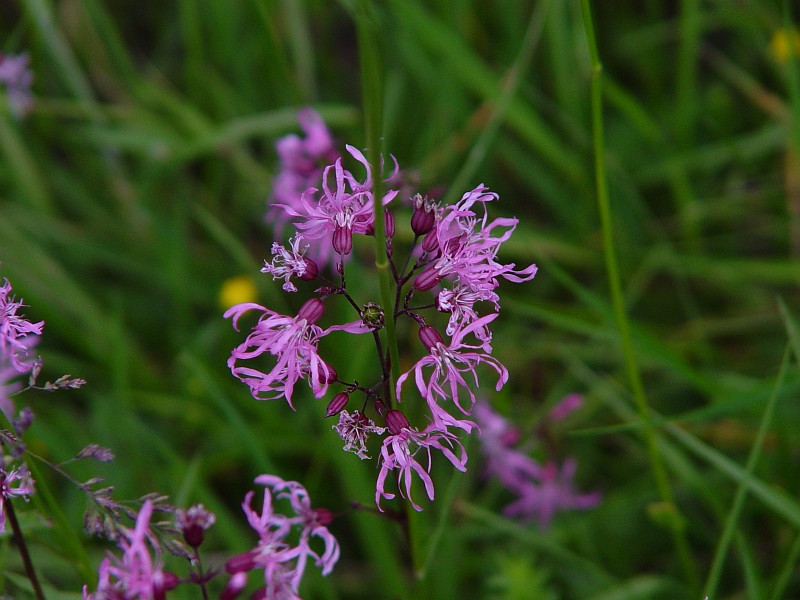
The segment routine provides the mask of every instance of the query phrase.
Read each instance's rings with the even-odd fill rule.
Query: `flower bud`
[[[387,427],[391,435],[398,435],[405,428],[410,428],[409,422],[404,414],[398,410],[389,410],[385,418]]]
[[[315,261],[305,257],[303,257],[305,268],[303,274],[299,275],[299,279],[306,281],[310,281],[316,278],[318,274],[319,269]]]
[[[324,304],[319,298],[312,298],[304,303],[298,312],[296,319],[299,320],[305,320],[309,325],[315,323],[322,315],[324,311]]]
[[[430,253],[436,251],[439,247],[437,232],[435,228],[432,228],[425,236],[422,243],[422,247],[424,251]]]
[[[345,392],[338,392],[328,404],[324,418],[336,415],[342,411],[346,407],[349,400],[349,395]]]
[[[349,228],[337,225],[334,230],[332,242],[333,247],[336,252],[341,255],[348,255],[352,250],[352,230]]]
[[[437,330],[431,326],[425,325],[420,328],[419,333],[419,337],[421,341],[428,351],[434,349],[439,343],[444,345],[444,340]]]
[[[378,330],[383,328],[385,324],[385,317],[383,309],[378,305],[372,302],[369,302],[364,305],[364,308],[361,312],[361,318],[365,325],[374,330]]]
[[[392,213],[387,210],[384,214],[385,232],[387,238],[392,238],[395,232],[395,222],[394,217]]]
[[[416,235],[426,235],[433,227],[436,220],[436,205],[430,201],[427,197],[417,193],[412,199],[412,203],[414,207],[412,215],[411,224],[412,229]]]
[[[216,522],[216,518],[214,514],[206,509],[202,504],[197,504],[184,511],[179,509],[176,513],[176,520],[178,528],[180,529],[186,542],[190,547],[195,548],[199,547],[202,543],[204,538],[204,530],[208,529]]]
[[[386,406],[380,397],[377,397],[374,403],[374,406],[377,413],[382,416],[386,415],[387,411],[387,407]]]
[[[334,515],[333,512],[326,508],[322,507],[323,508],[315,508],[314,511],[316,521],[321,525],[326,527],[332,523],[334,519]]]
[[[416,290],[422,291],[426,291],[432,288],[442,281],[443,276],[438,273],[434,264],[431,264],[416,276],[413,286]]]
[[[243,572],[247,572],[256,567],[256,558],[258,555],[257,549],[248,551],[230,558],[225,564],[225,569],[228,573],[233,574]]]

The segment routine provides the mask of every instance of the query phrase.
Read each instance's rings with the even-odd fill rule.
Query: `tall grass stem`
[[[683,570],[686,581],[693,592],[699,588],[699,580],[695,564],[692,559],[684,526],[676,506],[669,478],[660,455],[658,437],[651,420],[650,411],[638,363],[635,354],[623,297],[615,249],[605,162],[602,93],[602,67],[595,37],[593,20],[589,0],[581,0],[585,34],[590,53],[592,66],[591,81],[591,113],[596,193],[601,223],[605,262],[615,320],[617,324],[626,372],[638,413],[644,425],[643,436],[651,467],[661,501],[668,507],[670,516],[668,520],[679,562]]]
[[[727,553],[734,536],[755,469],[760,459],[766,437],[785,378],[791,355],[791,345],[787,343],[775,385],[765,408],[759,429],[754,440],[745,468],[745,477],[740,481],[721,536],[718,542],[711,568],[706,581],[703,596],[711,598],[716,596],[717,589]]]

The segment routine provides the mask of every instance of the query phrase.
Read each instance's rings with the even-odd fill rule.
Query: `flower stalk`
[[[596,192],[601,223],[606,268],[614,314],[617,324],[626,372],[640,419],[644,425],[643,437],[661,501],[672,509],[669,524],[678,557],[687,583],[692,590],[699,591],[699,580],[694,561],[691,556],[684,526],[678,512],[668,475],[658,448],[658,435],[652,422],[650,410],[632,340],[629,323],[625,309],[614,243],[608,187],[605,170],[602,92],[602,68],[594,32],[594,27],[589,0],[581,0],[585,34],[590,54],[592,67],[591,80],[591,108]]]

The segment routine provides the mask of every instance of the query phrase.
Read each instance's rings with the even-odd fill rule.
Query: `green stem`
[[[637,362],[624,303],[614,243],[608,188],[605,169],[602,92],[602,68],[594,32],[594,27],[589,0],[581,0],[585,33],[592,62],[591,97],[592,129],[596,191],[601,223],[605,262],[615,318],[619,332],[626,372],[640,419],[644,425],[643,436],[647,452],[661,501],[668,508],[670,517],[668,522],[676,549],[687,583],[694,593],[699,587],[699,578],[690,552],[685,530],[675,502],[669,479],[658,448],[658,436],[652,421],[640,370]]]
[[[391,376],[387,386],[385,400],[391,408],[396,405],[394,383],[399,375],[400,368],[397,338],[394,317],[394,295],[391,288],[394,283],[386,248],[385,209],[382,203],[383,187],[381,157],[382,143],[383,91],[375,16],[369,0],[358,0],[356,20],[361,67],[364,109],[365,135],[367,146],[367,154],[372,174],[372,190],[374,198],[374,234],[376,254],[375,263],[378,274],[382,301],[384,312],[388,315],[385,321],[386,336],[391,368]]]

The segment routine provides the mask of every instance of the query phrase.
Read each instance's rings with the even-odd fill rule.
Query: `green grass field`
[[[43,379],[70,373],[89,382],[80,390],[22,395],[38,417],[25,437],[30,452],[56,464],[93,442],[114,450],[115,462],[69,465],[77,480],[103,476],[119,501],[158,491],[180,507],[201,501],[218,515],[203,559],[209,564],[252,547],[256,539],[239,506],[257,474],[272,473],[304,483],[315,504],[346,513],[331,524],[343,556],[327,578],[310,565],[300,589],[303,598],[690,599],[800,598],[800,158],[800,38],[796,5],[750,0],[607,2],[285,0],[140,2],[128,0],[17,0],[0,9],[0,53],[31,56],[33,107],[22,119],[0,110],[0,279],[7,276],[31,320],[43,320]],[[364,148],[379,140],[423,190],[438,189],[449,203],[482,182],[500,195],[495,216],[516,216],[520,224],[501,254],[505,262],[540,266],[532,283],[500,286],[502,311],[494,326],[494,353],[511,372],[503,391],[480,387],[490,403],[529,436],[554,403],[571,392],[584,394],[585,405],[555,429],[557,452],[578,459],[577,487],[602,492],[602,503],[592,510],[560,512],[547,532],[502,516],[507,492],[481,477],[479,444],[473,438],[466,475],[435,463],[436,500],[413,518],[416,535],[410,549],[399,525],[372,512],[376,465],[343,453],[322,401],[298,390],[295,413],[282,401],[256,402],[225,365],[232,348],[244,339],[222,316],[219,293],[229,279],[246,275],[255,285],[257,302],[288,315],[301,303],[260,271],[274,235],[263,214],[278,165],[274,141],[298,130],[297,111],[306,105],[319,110],[339,143]],[[85,494],[41,462],[32,458],[38,493],[17,509],[48,598],[79,598],[82,584],[93,585],[108,544],[82,534]],[[12,536],[0,536],[0,590],[10,598],[33,598]],[[370,369],[371,347],[360,341],[336,354],[350,378]],[[357,241],[354,253],[367,274],[376,260],[371,244]],[[169,598],[200,598],[187,585]],[[357,293],[378,293],[367,276]],[[371,510],[349,511],[353,500]],[[414,332],[400,331],[403,346]]]

